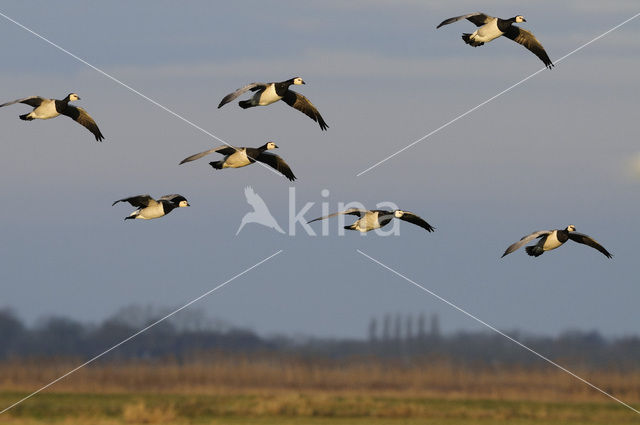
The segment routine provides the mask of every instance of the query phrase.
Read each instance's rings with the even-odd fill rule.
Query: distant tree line
[[[127,338],[166,315],[168,311],[132,306],[121,310],[98,325],[88,325],[65,317],[53,317],[41,320],[33,327],[27,328],[10,309],[0,309],[0,359],[15,357],[76,357],[89,358]],[[193,310],[188,312],[183,312],[154,326],[114,351],[111,358],[150,358],[172,356],[180,357],[196,352],[202,352],[214,350],[243,351],[272,348],[272,343],[261,338],[251,331],[232,327],[220,321],[208,320],[201,311]]]
[[[267,352],[314,358],[349,359],[358,358],[375,358],[407,363],[432,359],[443,359],[467,365],[522,365],[545,364],[542,360],[502,336],[490,331],[462,332],[442,334],[437,316],[388,314],[370,320],[367,339],[294,338],[283,336],[263,337],[250,330],[233,327],[223,321],[208,319],[203,311],[191,310],[182,312],[160,323],[109,353],[109,359],[156,359],[169,357],[186,360],[195,355],[215,351],[235,352],[245,354]],[[105,350],[165,316],[169,311],[130,305],[99,324],[85,324],[65,317],[50,317],[28,327],[9,309],[0,309],[0,359],[32,357],[66,357],[89,358]],[[543,355],[557,361],[575,366],[629,370],[640,369],[640,338],[636,336],[608,339],[593,331],[569,331],[554,337],[531,335],[509,330],[509,335]]]
[[[404,341],[410,341],[424,339],[428,337],[432,338],[436,338],[440,336],[440,328],[439,319],[436,314],[431,315],[428,324],[425,313],[421,313],[416,317],[411,314],[404,316],[400,314],[393,315],[389,314],[385,314],[379,322],[378,318],[374,317],[370,320],[368,328],[368,338],[370,343],[374,344],[379,342]]]

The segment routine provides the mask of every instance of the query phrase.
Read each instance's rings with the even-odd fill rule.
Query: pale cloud
[[[125,80],[156,79],[185,79],[242,78],[247,80],[288,78],[297,75],[305,76],[311,74],[317,77],[345,79],[371,78],[376,79],[431,79],[435,78],[446,79],[467,78],[471,73],[475,79],[506,81],[515,82],[513,69],[528,67],[522,78],[542,67],[534,57],[526,58],[527,52],[517,47],[505,57],[503,49],[499,57],[487,49],[487,55],[480,57],[462,52],[455,57],[407,58],[355,51],[335,51],[310,48],[302,57],[280,58],[267,60],[251,58],[195,64],[169,64],[157,66],[126,66],[109,68],[108,72]],[[638,60],[630,57],[605,58],[588,54],[586,49],[578,55],[567,58],[557,69],[569,63],[590,67],[594,63],[606,61],[609,67],[616,70],[618,81],[609,81],[612,85],[623,81],[635,81],[638,70]],[[578,76],[553,70],[555,82],[575,82],[579,80],[586,83],[600,82],[606,84],[601,75],[587,72]],[[640,42],[627,40],[624,36],[609,40],[604,39],[597,42],[618,47],[625,43],[629,46],[635,46]],[[576,36],[576,41],[585,42],[586,36]],[[565,53],[561,51],[551,57],[558,57]]]
[[[325,1],[323,6],[347,10],[367,8],[368,7],[397,9],[404,8],[420,9],[425,11],[438,12],[451,12],[456,10],[460,13],[470,13],[476,11],[480,11],[497,14],[501,11],[505,11],[505,16],[511,13],[519,13],[516,9],[521,11],[532,7],[528,2],[507,2],[503,0],[484,0],[480,6],[476,0],[459,0],[454,2],[447,0],[435,1],[413,0],[364,0],[340,1]],[[618,0],[607,2],[599,0],[573,0],[562,2],[547,0],[535,1],[536,8],[545,7],[557,13],[561,13],[565,11],[574,11],[588,13],[605,13],[609,14],[620,13],[636,13],[640,11],[637,0]]]
[[[613,1],[589,0],[573,0],[568,3],[571,8],[579,11],[591,13],[627,13],[634,14],[640,12],[640,4],[635,0],[619,0]]]
[[[640,182],[640,152],[637,152],[629,158],[624,161],[624,165],[623,167],[628,178],[636,182]]]

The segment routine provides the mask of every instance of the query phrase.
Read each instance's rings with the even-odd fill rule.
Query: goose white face
[[[267,145],[267,150],[269,150],[277,148],[277,145],[273,142],[268,142]]]
[[[526,22],[526,19],[521,15],[517,15],[519,16],[516,16],[515,22],[518,23]]]
[[[185,200],[181,200],[178,205],[180,207],[188,207],[189,205],[187,201]]]
[[[298,85],[305,84],[303,80],[301,80],[303,79],[299,77],[295,77],[293,83],[294,85]]]
[[[404,211],[400,210],[396,210],[394,213],[394,215],[396,218],[400,218],[404,215]]]
[[[80,99],[78,95],[74,93],[71,93],[69,96],[69,100],[72,101],[76,101]]]
[[[570,225],[567,227],[567,231],[569,232],[573,232],[577,230],[576,229],[574,225]]]

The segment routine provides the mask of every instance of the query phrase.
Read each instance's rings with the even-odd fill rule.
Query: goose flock
[[[532,33],[515,25],[527,21],[521,14],[508,19],[499,18],[478,12],[453,17],[442,21],[437,28],[465,19],[478,27],[473,33],[463,33],[462,38],[466,44],[475,47],[481,46],[503,36],[523,46],[535,55],[550,69],[554,66],[543,46]],[[256,82],[248,84],[223,97],[218,105],[218,109],[250,91],[254,94],[248,99],[239,101],[239,106],[244,109],[260,106],[268,106],[281,100],[317,123],[323,132],[330,128],[316,107],[303,95],[291,90],[291,86],[307,84],[300,76],[279,82],[261,83]],[[179,164],[190,162],[213,153],[224,155],[221,160],[209,162],[213,169],[240,168],[259,162],[271,167],[290,181],[295,181],[296,177],[284,159],[268,151],[278,148],[274,141],[270,141],[257,148],[223,145],[190,156],[182,160]],[[31,96],[0,104],[0,108],[18,103],[29,105],[34,110],[18,117],[26,121],[37,119],[45,120],[64,115],[71,118],[91,132],[97,141],[102,141],[104,137],[95,121],[83,108],[73,106],[69,104],[81,98],[75,93],[71,93],[61,100],[51,99],[38,96]],[[570,225],[563,229],[538,231],[527,235],[507,248],[502,257],[511,253],[535,239],[539,239],[535,245],[527,246],[525,251],[529,256],[537,257],[548,251],[556,249],[569,240],[589,246],[599,251],[608,258],[613,257],[604,247],[589,236],[575,232],[575,226]],[[416,214],[403,210],[371,210],[351,208],[311,220],[310,223],[342,215],[354,215],[359,219],[344,228],[364,233],[382,228],[395,219],[411,223],[429,232],[434,232],[436,228]],[[175,209],[191,206],[186,198],[178,194],[165,195],[156,200],[147,194],[118,199],[112,205],[122,202],[138,208],[125,218],[147,220],[163,217]],[[250,187],[245,190],[248,202],[258,209],[266,210],[266,206]],[[243,219],[238,233],[251,218],[248,213]],[[267,224],[281,233],[285,233],[275,222]]]

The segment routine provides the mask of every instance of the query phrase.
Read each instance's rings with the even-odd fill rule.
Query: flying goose
[[[268,165],[281,173],[292,182],[296,178],[287,163],[279,156],[274,154],[267,153],[265,152],[279,147],[273,142],[269,142],[264,145],[257,148],[245,147],[234,147],[226,145],[221,146],[202,152],[195,154],[184,159],[179,163],[181,164],[195,160],[214,152],[218,152],[226,157],[222,160],[208,163],[215,169],[232,168],[238,168],[246,166],[258,161]]]
[[[461,38],[468,44],[474,47],[480,46],[501,36],[504,36],[522,45],[536,55],[539,59],[543,61],[546,67],[550,69],[554,66],[543,47],[531,32],[511,24],[525,22],[527,21],[521,14],[509,19],[503,19],[490,16],[480,12],[476,12],[447,19],[440,23],[437,28],[456,22],[463,19],[467,19],[479,28],[471,34],[465,32]]]
[[[537,231],[525,236],[518,241],[507,248],[502,256],[503,257],[518,249],[529,242],[537,238],[541,239],[535,244],[525,248],[528,255],[537,257],[541,255],[546,251],[552,250],[557,248],[564,244],[569,239],[592,247],[598,250],[608,258],[612,258],[612,256],[603,246],[587,235],[575,232],[575,225],[570,225],[563,229]]]
[[[429,232],[433,232],[435,228],[418,216],[408,211],[398,210],[391,211],[387,210],[369,210],[354,208],[349,209],[314,219],[307,223],[310,223],[339,215],[356,215],[360,218],[352,224],[344,227],[346,229],[359,231],[363,233],[383,227],[389,223],[394,218],[409,222],[423,228]]]
[[[306,84],[299,76],[285,81],[280,82],[262,83],[255,82],[247,85],[227,95],[223,98],[217,108],[219,108],[232,101],[244,93],[250,90],[255,93],[251,99],[239,102],[239,106],[244,109],[256,106],[265,106],[273,103],[282,100],[292,107],[305,114],[319,124],[322,130],[326,130],[329,127],[313,104],[304,96],[289,89],[290,85],[295,85]]]
[[[186,198],[178,194],[165,195],[157,200],[153,199],[150,195],[146,194],[122,199],[115,201],[112,206],[119,202],[127,202],[138,209],[125,218],[125,220],[130,219],[146,219],[144,220],[158,218],[170,213],[173,209],[181,207],[188,207],[190,206]]]
[[[102,141],[104,138],[93,118],[82,108],[69,105],[69,102],[73,101],[80,100],[79,96],[74,93],[70,93],[63,100],[49,99],[38,96],[33,96],[15,100],[0,105],[2,107],[18,103],[24,103],[34,108],[30,113],[18,116],[20,119],[30,121],[34,119],[42,119],[44,120],[54,118],[61,114],[69,117],[89,130],[95,137],[97,141]]]

